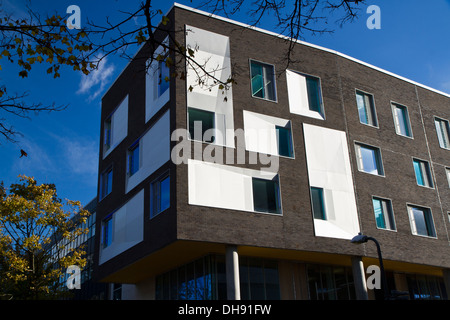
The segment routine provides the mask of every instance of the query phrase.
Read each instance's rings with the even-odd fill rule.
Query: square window
[[[251,60],[250,63],[252,96],[274,101],[276,101],[276,94],[275,81],[274,66],[254,61]]]
[[[139,141],[137,141],[129,148],[128,153],[128,176],[131,176],[136,173],[139,169],[140,162],[139,147]]]
[[[374,104],[374,100],[372,95],[370,94],[364,93],[360,91],[356,91],[356,98],[359,116],[359,118],[361,123],[373,126],[377,126],[377,122]]]
[[[390,200],[374,197],[373,197],[372,201],[376,223],[378,228],[382,229],[391,230],[396,230],[392,208],[392,204]]]
[[[430,168],[428,162],[416,159],[413,159],[413,165],[415,173],[417,183],[421,186],[429,187],[432,188],[433,186]]]
[[[408,205],[408,211],[413,235],[418,235],[432,237],[436,237],[436,234],[433,221],[432,215],[430,209],[421,207]]]
[[[293,150],[292,135],[290,126],[288,127],[275,126],[276,128],[277,135],[278,149],[278,154],[282,156],[289,157],[293,157]]]
[[[392,106],[394,121],[396,130],[396,134],[408,137],[412,137],[412,133],[409,118],[408,111],[406,107],[401,105],[396,104],[392,104]]]
[[[207,142],[211,143],[215,141],[215,116],[214,112],[207,111],[194,108],[188,108],[188,119],[189,131],[191,139],[199,141]]]
[[[278,179],[269,180],[257,178],[252,177],[252,180],[254,211],[281,214],[281,210]]]
[[[372,174],[377,175],[384,175],[384,172],[381,159],[381,154],[379,149],[375,147],[370,146],[356,143],[355,146],[356,147],[357,163],[359,171],[361,171]]]
[[[448,121],[443,119],[435,118],[435,125],[439,143],[441,148],[450,149],[450,143],[449,139],[450,133],[449,123]]]
[[[103,220],[102,227],[102,242],[103,248],[105,248],[112,244],[113,223],[113,217],[114,216],[110,215],[108,217]]]
[[[170,175],[166,174],[156,180],[151,185],[151,217],[153,217],[157,215],[170,207]]]
[[[102,199],[110,193],[111,193],[112,189],[113,170],[112,166],[103,172],[101,176],[100,193],[100,199]]]
[[[311,198],[313,215],[314,219],[317,219],[326,220],[325,204],[324,199],[323,188],[312,187],[310,188],[311,194]]]

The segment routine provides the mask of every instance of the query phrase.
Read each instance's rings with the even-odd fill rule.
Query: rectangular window
[[[112,165],[111,167],[106,170],[106,171],[102,173],[101,177],[100,192],[100,199],[102,199],[110,193],[111,193],[112,189],[113,170]]]
[[[290,126],[288,127],[275,126],[276,128],[277,133],[278,149],[278,154],[282,156],[291,157],[293,157],[293,150],[292,135]]]
[[[370,146],[356,143],[358,144],[355,144],[356,150],[358,169],[364,172],[376,175],[384,175],[384,171],[383,169],[380,150],[378,148]]]
[[[167,59],[167,56],[163,61],[159,61],[158,68],[158,73],[157,92],[157,96],[158,98],[164,94],[167,89],[168,91],[170,84],[170,69],[167,65],[165,59]]]
[[[356,91],[356,98],[359,116],[359,118],[361,123],[373,126],[377,126],[377,122],[374,104],[374,100],[372,95],[370,94],[364,93],[360,91]]]
[[[111,127],[111,118],[109,118],[105,121],[104,126],[104,151],[107,151],[111,146],[111,134],[112,136]]]
[[[325,206],[323,190],[322,188],[311,187],[311,198],[313,215],[314,219],[317,219],[326,220]]]
[[[392,104],[392,108],[393,112],[394,122],[397,134],[400,135],[408,137],[412,137],[412,133],[410,123],[407,107],[396,104]]]
[[[436,234],[433,221],[432,215],[430,209],[421,207],[408,205],[408,211],[413,235],[418,235],[432,237],[436,237]]]
[[[110,215],[105,219],[103,220],[102,227],[102,240],[103,248],[105,248],[112,244],[113,223],[113,217],[114,216]]]
[[[373,197],[372,202],[373,200],[373,206],[377,227],[381,229],[392,230],[396,230],[392,208],[392,204],[390,200]]]
[[[170,175],[167,173],[159,178],[151,184],[151,218],[157,215],[170,207]]]
[[[450,168],[446,168],[445,171],[446,169],[447,180],[448,178],[449,189],[450,187]]]
[[[309,110],[317,112],[322,115],[323,115],[322,108],[321,87],[319,78],[314,77],[310,76],[305,76],[308,96]]]
[[[254,61],[251,60],[250,63],[252,95],[253,97],[257,97],[269,100],[276,101],[276,94],[275,81],[274,66]]]
[[[439,143],[441,148],[450,149],[450,140],[449,142],[450,130],[449,123],[448,121],[443,119],[435,118],[435,125]]]
[[[207,142],[211,143],[215,141],[215,116],[214,112],[207,111],[194,108],[188,108],[188,119],[189,131],[191,139],[199,141]]]
[[[128,153],[128,160],[127,158],[128,164],[128,176],[131,176],[139,170],[140,159],[139,152],[139,140],[136,142],[129,148]]]
[[[257,178],[252,178],[254,210],[258,212],[265,212],[270,213],[281,214],[281,210],[279,190],[279,185],[277,180],[269,180]]]
[[[417,183],[421,186],[429,187],[432,188],[433,186],[430,168],[428,162],[416,159],[413,159],[413,165],[415,173]]]

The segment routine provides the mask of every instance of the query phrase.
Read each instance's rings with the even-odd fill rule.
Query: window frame
[[[270,215],[282,216],[283,212],[281,200],[281,189],[279,176],[278,174],[272,179],[266,179],[258,177],[251,177],[252,179],[252,193],[253,209],[255,213],[272,214]],[[260,211],[255,208],[255,203],[254,198],[255,200],[254,185],[254,180],[267,181],[274,182],[277,188],[276,197],[275,202],[276,200],[277,212],[264,211]]]
[[[278,101],[278,96],[277,91],[275,66],[276,65],[260,61],[256,59],[249,58],[249,68],[250,84],[251,94],[252,98],[255,98],[260,99],[265,101],[269,101],[277,103]],[[252,69],[252,62],[254,62],[257,64],[261,65],[262,67],[267,66],[271,67],[273,71],[273,83],[274,99],[267,98],[265,93],[263,97],[261,97],[255,96],[253,92]],[[264,71],[263,73],[263,86],[266,87],[266,83],[267,83],[266,79],[264,77]]]
[[[156,85],[155,100],[160,98],[167,90],[170,90],[170,71],[170,67],[167,66],[166,61],[166,60],[169,56],[169,52],[166,52],[162,60],[158,60],[157,67],[157,71],[155,72],[157,81],[155,81]],[[165,81],[165,76],[163,79],[163,70],[167,70],[168,75],[167,76],[169,80],[169,81]],[[166,89],[163,92],[161,89],[163,87]],[[168,84],[163,86],[163,83],[164,83]]]
[[[170,182],[170,170],[167,170],[156,178],[150,184],[150,219],[151,219],[157,216],[170,208],[171,183]],[[161,210],[161,182],[168,178],[169,178],[169,206]]]
[[[435,126],[436,134],[440,148],[447,150],[450,150],[450,124],[449,120],[436,116],[434,116],[434,122]],[[436,126],[436,123],[437,121],[442,122],[444,123],[446,131],[446,140],[444,143],[447,144],[448,147],[442,146],[440,136]],[[444,139],[445,137],[441,137]]]
[[[103,153],[107,152],[111,147],[112,137],[112,114],[106,118],[104,122],[103,133]]]
[[[379,128],[379,125],[375,103],[375,99],[373,94],[360,89],[355,88],[356,107],[357,107],[358,114],[358,118],[361,124],[366,125],[370,127]],[[374,122],[374,124],[362,122],[361,119],[359,111],[358,98],[358,94],[362,94],[364,96],[368,96],[370,99],[370,112]],[[363,99],[364,101],[365,103],[365,99]]]
[[[413,157],[412,156],[413,168],[415,177],[417,185],[421,187],[425,187],[427,188],[434,189],[434,185],[433,176],[430,164],[428,161],[419,158]],[[427,181],[428,185],[427,184],[423,185],[419,183],[419,180],[417,174],[415,163],[418,163],[421,176],[422,176],[422,180]]]
[[[433,216],[432,213],[431,208],[425,206],[413,204],[414,203],[407,203],[406,205],[411,229],[411,233],[416,236],[428,238],[432,238],[437,239],[437,234]],[[426,226],[428,235],[419,234],[417,231],[417,226],[415,217],[412,215],[414,214],[412,210],[414,208],[419,209],[423,209],[422,212],[426,212],[428,215],[427,220],[424,216],[425,226]],[[432,235],[428,234],[430,233],[429,227],[432,227]],[[431,226],[426,224],[431,222]]]
[[[100,178],[100,183],[99,198],[100,202],[102,200],[112,192],[112,188],[114,175],[113,165],[111,164],[101,173]],[[111,173],[111,184],[110,188],[111,190],[107,193],[105,193],[105,177],[109,173]],[[108,179],[106,179],[106,182],[108,182]],[[107,187],[106,190],[110,189]],[[107,186],[109,186],[109,184],[106,185]]]
[[[394,211],[391,199],[374,195],[373,195],[371,199],[372,199],[372,206],[376,225],[377,229],[396,232],[397,230]],[[385,227],[384,228],[379,226],[375,210],[374,201],[375,200],[377,200],[381,202],[385,202],[387,205],[385,206],[387,210],[387,212],[382,212],[384,220]],[[387,227],[386,218],[387,217],[388,219],[390,228]],[[381,206],[382,210],[384,210],[384,206],[382,204]]]
[[[113,243],[114,239],[113,240],[114,232],[114,213],[111,213],[104,218],[102,219],[101,230],[101,245],[102,249],[104,249],[108,247]],[[108,227],[109,222],[110,223],[111,223],[110,227]]]
[[[277,138],[277,146],[278,156],[293,159],[295,159],[294,142],[293,140],[292,123],[290,119],[288,125],[283,127],[278,125],[275,125],[276,134]],[[279,129],[288,131],[289,133],[289,144],[288,148],[290,153],[290,155],[282,155],[280,152],[280,144],[279,133]]]
[[[393,115],[394,128],[396,132],[397,135],[408,138],[413,139],[414,139],[412,128],[408,107],[402,104],[398,103],[394,101],[390,101],[391,105],[392,117]],[[398,120],[396,109],[396,107],[403,108],[406,112],[406,118],[405,118],[407,130],[409,131],[409,135],[405,135],[400,132],[399,132],[398,128],[400,127]]]
[[[385,172],[383,164],[381,148],[367,144],[362,142],[356,141],[354,141],[356,159],[358,171],[376,176],[385,177]],[[367,149],[371,149],[375,151],[376,151],[377,155],[376,159],[377,169],[378,173],[377,174],[369,172],[364,170],[363,162],[362,158],[363,160],[362,154],[360,150],[361,147],[365,147]]]
[[[141,138],[140,138],[134,142],[127,150],[127,177],[131,177],[132,176],[139,171],[141,164],[141,159],[140,155],[141,153],[141,149],[140,144]],[[138,149],[138,155],[137,153],[138,163],[138,167],[136,171],[132,172],[131,173],[131,168],[133,161],[131,160],[135,158],[131,156],[134,154],[135,149]]]
[[[446,175],[448,183],[449,189],[450,187],[450,167],[445,167]]]
[[[324,189],[320,187],[310,186],[310,191],[311,209],[314,221],[315,220],[322,220],[326,221],[327,219],[327,211],[325,197],[325,193]],[[319,192],[319,197],[321,197],[317,200],[320,202],[321,210],[321,217],[319,217],[315,214],[318,213],[315,209],[314,203],[315,203],[313,196],[313,189],[318,190]]]
[[[199,142],[212,144],[216,144],[216,132],[217,128],[216,119],[216,113],[212,111],[202,109],[193,107],[188,107],[187,110],[187,129],[189,134],[188,139],[191,141],[195,141]],[[206,113],[212,115],[212,120],[213,124],[212,128],[211,128],[204,130],[203,129],[203,121],[202,124],[202,140],[199,140],[195,139],[195,131],[193,136],[191,136],[190,117],[190,112],[189,112],[191,109],[197,111]],[[212,129],[214,132],[209,142],[204,139],[206,131],[210,130]],[[194,126],[193,130],[195,130],[195,123],[195,122],[199,120],[194,120]]]

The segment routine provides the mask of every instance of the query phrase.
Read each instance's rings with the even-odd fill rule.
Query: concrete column
[[[226,271],[227,293],[227,300],[240,300],[240,290],[239,267],[239,259],[237,250],[237,246],[227,246],[226,251]]]
[[[443,278],[445,286],[445,287],[447,294],[447,299],[450,300],[450,269],[444,269],[443,272]]]
[[[357,300],[368,300],[368,295],[365,274],[364,266],[361,257],[352,257],[351,262],[352,260],[352,271],[355,285],[356,295]]]

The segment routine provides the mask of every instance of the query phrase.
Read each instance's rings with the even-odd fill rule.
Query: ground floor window
[[[356,299],[353,277],[351,268],[340,266],[312,265],[307,265],[307,273],[309,293],[309,298],[312,300],[352,300]]]
[[[223,255],[209,255],[202,258],[179,267],[156,277],[156,300],[227,300],[225,258]],[[239,257],[239,265],[241,292],[241,300],[273,300],[280,299],[280,293],[278,271],[278,262],[269,260],[255,258]]]
[[[442,279],[438,277],[422,275],[408,275],[407,278],[408,286],[411,300],[447,300],[447,295],[444,283]]]

